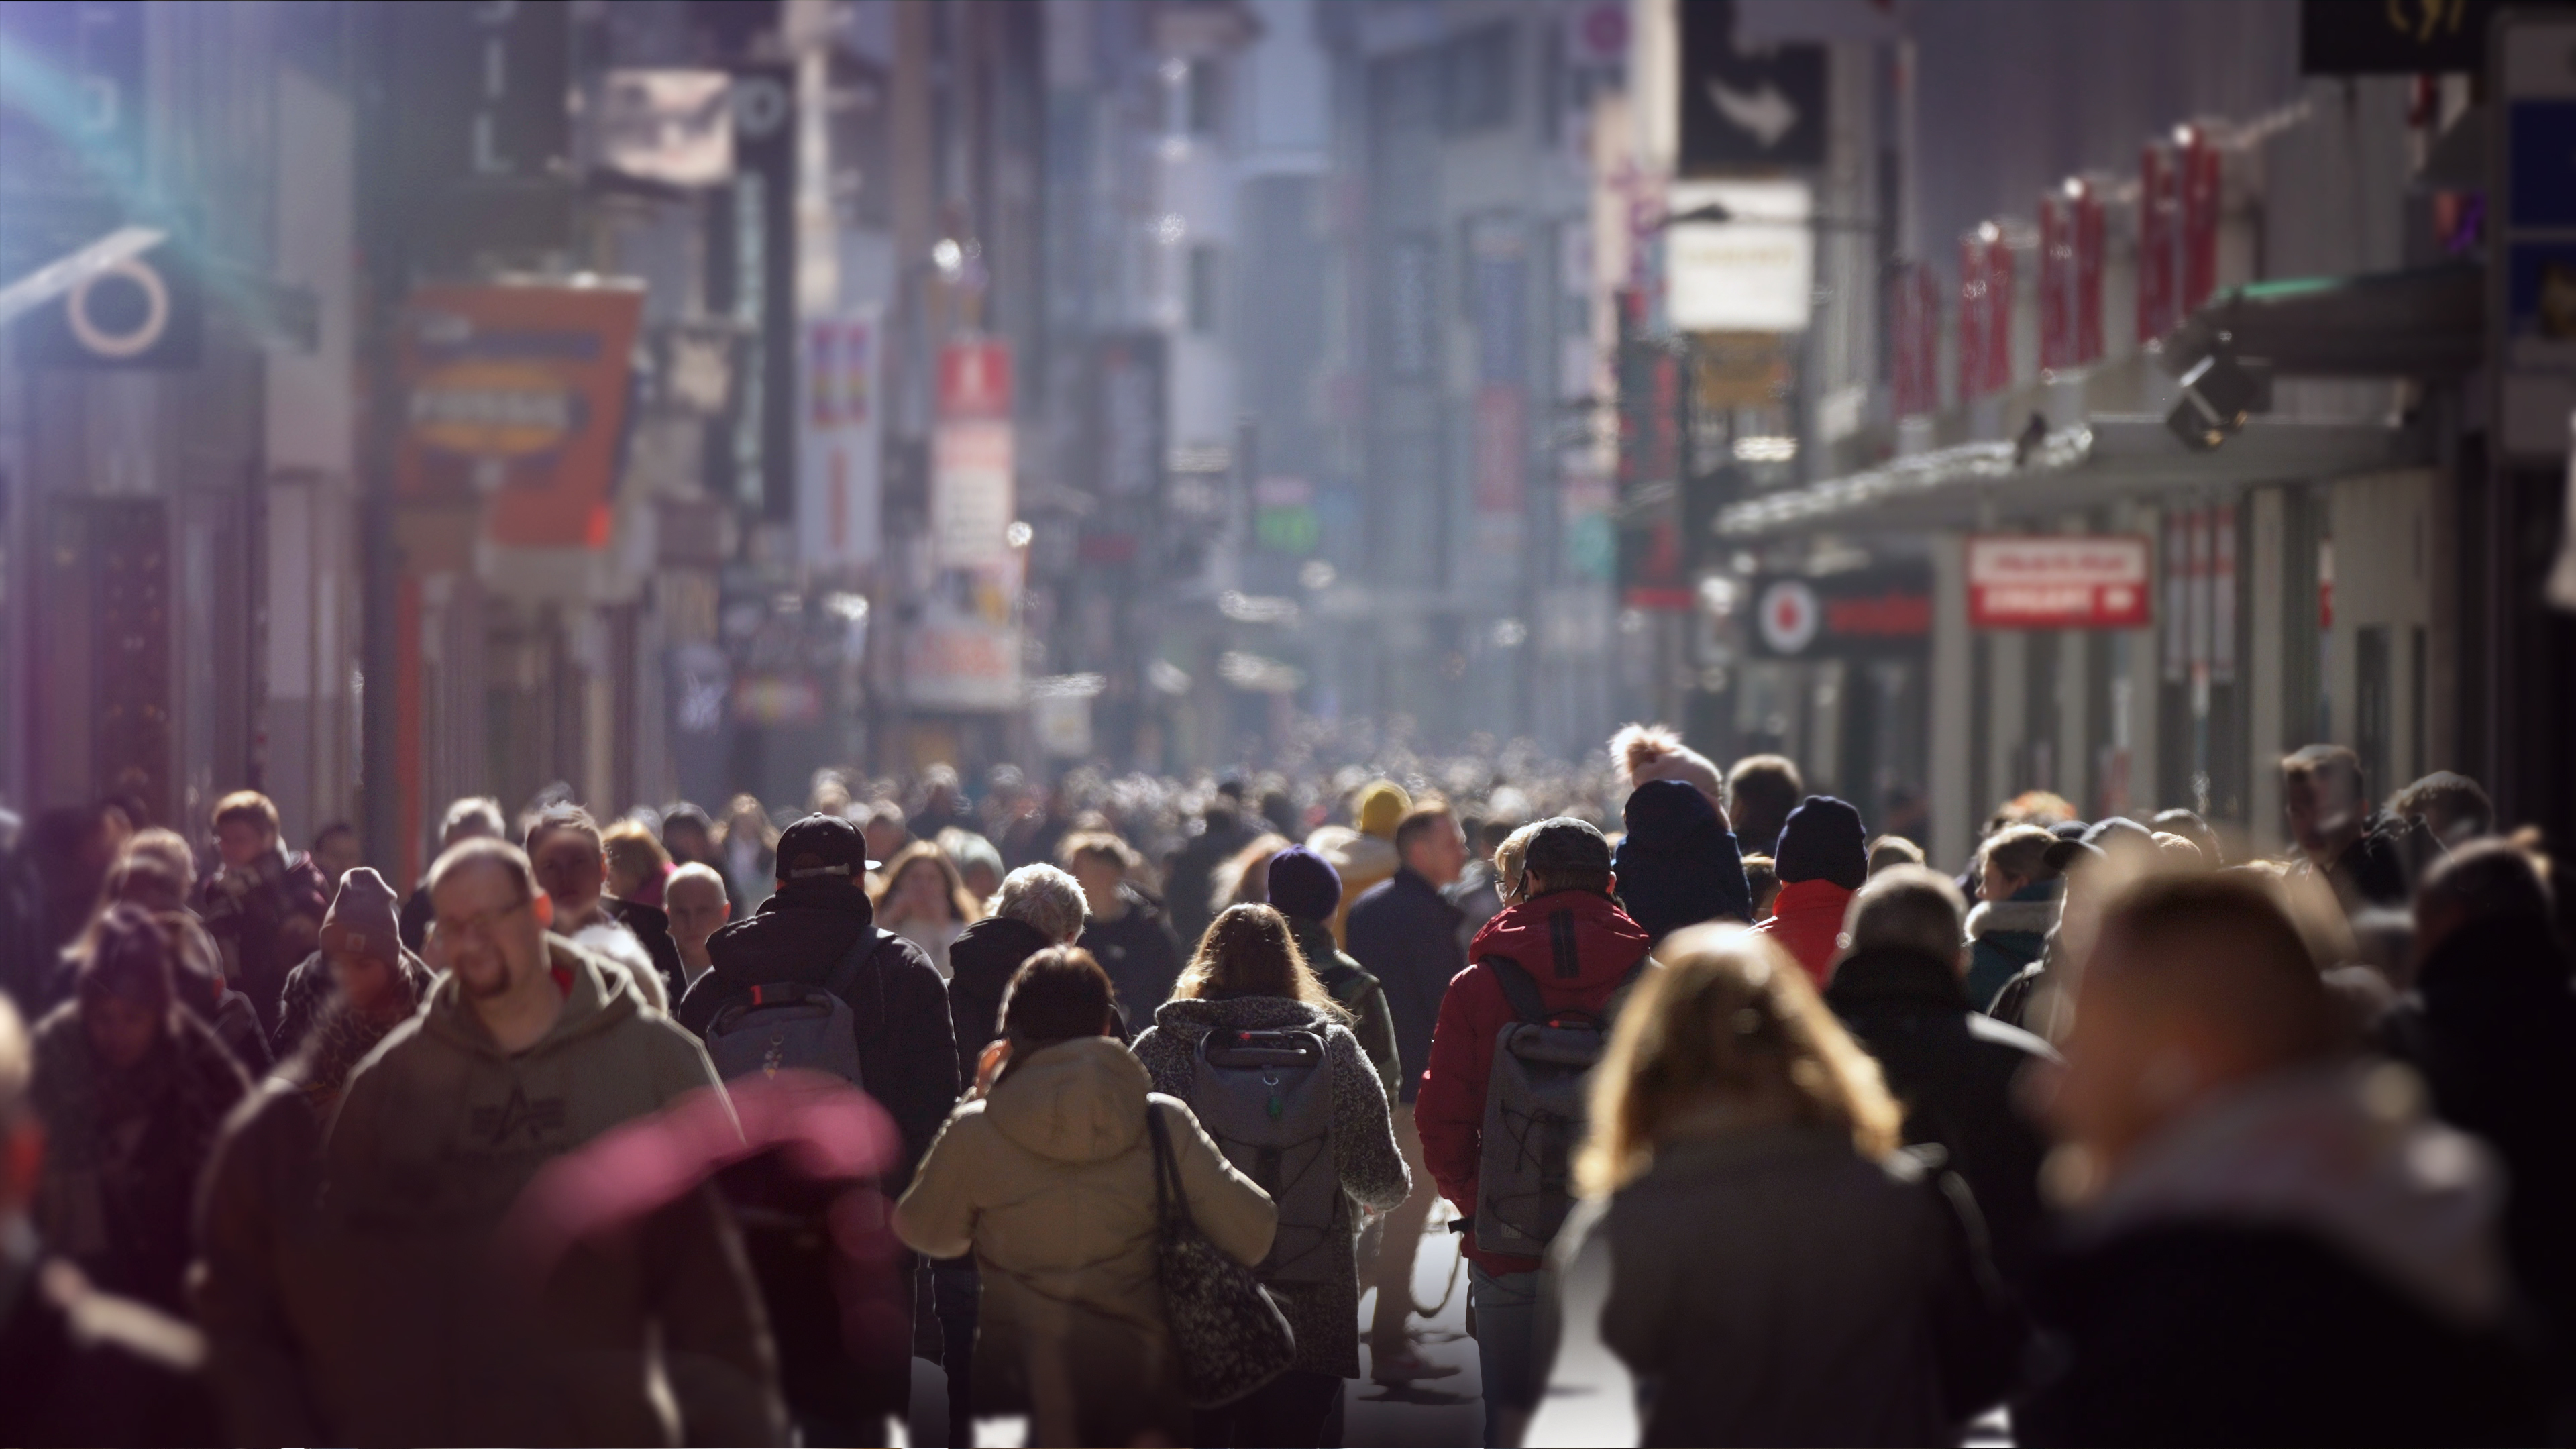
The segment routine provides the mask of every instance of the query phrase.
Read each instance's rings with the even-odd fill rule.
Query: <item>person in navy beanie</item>
[[[1392,1101],[1400,1085],[1400,1068],[1392,1022],[1381,982],[1334,944],[1330,927],[1344,894],[1338,872],[1326,858],[1303,845],[1293,845],[1272,856],[1268,865],[1267,900],[1288,920],[1294,940],[1329,994],[1354,1014],[1353,1031]]]
[[[1657,940],[1687,925],[1723,918],[1751,921],[1750,897],[1736,840],[1724,815],[1705,792],[1682,780],[1655,780],[1639,785],[1627,799],[1623,813],[1625,832],[1613,858],[1619,897],[1629,916]]]
[[[1828,981],[1849,901],[1868,876],[1866,833],[1858,809],[1834,796],[1810,795],[1788,816],[1773,854],[1780,887],[1771,917],[1755,928],[1771,935],[1795,957],[1820,989]]]

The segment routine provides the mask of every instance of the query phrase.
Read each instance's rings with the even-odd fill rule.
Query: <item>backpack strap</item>
[[[1530,1024],[1542,1024],[1549,1015],[1536,983],[1524,968],[1508,957],[1490,956],[1482,963],[1494,977],[1518,1021]]]
[[[863,929],[823,983],[826,990],[850,1006],[858,1021],[858,1033],[863,1039],[881,1029],[886,1019],[883,972],[874,967],[888,943],[901,938],[872,924]],[[863,971],[872,989],[863,1000],[857,993]]]

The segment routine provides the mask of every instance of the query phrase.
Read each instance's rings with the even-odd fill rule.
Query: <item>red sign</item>
[[[2205,303],[2216,289],[2219,216],[2221,205],[2221,153],[2208,134],[2197,126],[2187,129],[2177,157],[2180,197],[2180,279],[2178,319]]]
[[[2137,535],[2059,536],[1973,536],[1966,545],[1971,627],[1990,629],[2055,628],[2118,629],[2146,627],[2152,621],[2151,541]]]
[[[1486,383],[1479,385],[1474,413],[1474,493],[1477,512],[1520,520],[1525,510],[1527,441],[1526,410],[1522,387],[1507,383]]]
[[[2043,193],[2039,205],[2040,246],[2038,279],[2039,367],[2048,373],[2071,366],[2074,360],[2068,285],[2072,248],[2067,204],[2056,192]]]
[[[2104,213],[2100,197],[2090,184],[2079,180],[2070,184],[2072,270],[2073,274],[2073,361],[2079,365],[2099,361],[2104,353],[2103,263],[2104,259]]]
[[[1987,257],[1984,272],[1985,314],[1988,336],[1982,351],[1985,393],[2000,393],[2011,388],[2013,371],[2011,342],[2015,297],[2014,262],[2000,227],[1994,228],[1986,242]]]
[[[1989,331],[1986,320],[1989,297],[1986,269],[1988,250],[1984,242],[1973,232],[1961,238],[1959,300],[1957,332],[1957,385],[1962,403],[1984,392],[1987,373],[1984,351]]]
[[[2136,292],[2136,331],[2141,343],[2159,340],[2176,325],[2173,237],[2177,187],[2172,152],[2160,143],[2149,143],[2142,152],[2140,177],[2139,232]]]
[[[1937,351],[1940,333],[1940,303],[1938,285],[1931,268],[1920,263],[1908,263],[1892,282],[1893,370],[1894,411],[1901,418],[1938,412],[1940,395]]]
[[[940,353],[937,396],[938,416],[943,420],[976,419],[1008,420],[1012,415],[1013,383],[1011,355],[1006,343],[998,341],[972,341],[947,344]]]

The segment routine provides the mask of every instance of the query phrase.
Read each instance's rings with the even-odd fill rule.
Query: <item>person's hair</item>
[[[2388,813],[2402,820],[2422,819],[2437,835],[2447,840],[2492,833],[2495,815],[2490,797],[2475,780],[2449,770],[2423,776],[2397,791],[2388,801]]]
[[[2073,821],[2079,818],[2073,805],[2062,796],[2043,790],[2028,790],[2001,804],[1987,823],[1989,833],[2013,825],[2029,824],[2044,828]]]
[[[547,835],[559,830],[569,830],[586,836],[596,848],[602,845],[602,833],[593,816],[581,805],[565,803],[550,806],[536,814],[528,823],[522,842],[522,849],[532,856],[538,842]]]
[[[1916,863],[1891,867],[1871,876],[1854,896],[1848,908],[1845,929],[1852,953],[1881,949],[1907,950],[1937,958],[1946,963],[1955,962],[1960,953],[1965,902],[1954,881]]]
[[[1793,1122],[1848,1134],[1857,1153],[1875,1159],[1896,1150],[1903,1113],[1889,1095],[1877,1065],[1844,1031],[1795,962],[1769,937],[1739,926],[1702,925],[1676,933],[1657,952],[1663,968],[1646,972],[1618,1020],[1590,1089],[1589,1134],[1577,1160],[1577,1180],[1586,1195],[1609,1195],[1649,1169],[1661,1138],[1707,1107],[1729,1104],[1776,1106]]]
[[[2327,1055],[2339,1044],[2338,1024],[2319,974],[2317,956],[2279,898],[2278,887],[2246,872],[2223,870],[2212,874],[2151,874],[2114,895],[2105,905],[2092,961],[2099,964],[2117,948],[2127,974],[2136,977],[2141,994],[2166,1011],[2190,1012],[2214,1030],[2231,1036],[2265,1060],[2282,1065]]]
[[[1903,836],[1888,834],[1873,840],[1868,847],[1868,873],[1873,876],[1901,865],[1923,865],[1925,858],[1922,846]]]
[[[2028,882],[2036,882],[2054,878],[2057,872],[2047,865],[2046,854],[2059,838],[2042,826],[2024,824],[2006,826],[1987,838],[1979,850],[1977,860],[1981,871],[1989,865],[2009,876]]]
[[[434,895],[446,881],[463,871],[477,867],[495,868],[508,876],[523,896],[532,899],[540,893],[528,855],[519,847],[499,837],[474,837],[449,848],[434,861],[427,878],[427,889]]]
[[[2215,869],[2224,865],[2223,853],[2217,835],[2204,818],[2192,810],[2176,807],[2157,812],[2150,823],[2154,830],[2178,835],[2192,843],[2201,855],[2203,868]]]
[[[442,818],[440,840],[446,843],[455,843],[461,830],[476,835],[503,837],[507,831],[504,813],[498,800],[488,796],[467,796],[453,800]]]
[[[1021,964],[1005,989],[997,1016],[1001,1033],[1013,1043],[1013,1065],[1046,1045],[1102,1034],[1116,998],[1111,980],[1092,954],[1077,946],[1053,946],[1034,953]]]
[[[2436,861],[2419,886],[2418,899],[2421,906],[2455,908],[2470,921],[2526,917],[2547,922],[2554,916],[2552,891],[2529,853],[2507,840],[2491,839],[2472,842]]]
[[[1020,921],[1037,930],[1051,942],[1069,943],[1079,936],[1089,920],[1088,902],[1077,880],[1056,866],[1039,863],[1021,867],[1005,876],[989,905],[989,915]]]
[[[1727,807],[1731,818],[1747,803],[1755,807],[1755,813],[1767,817],[1782,817],[1795,808],[1806,793],[1802,775],[1795,762],[1779,754],[1757,754],[1738,759],[1727,774]]]
[[[102,884],[100,906],[122,901],[159,909],[185,905],[193,881],[193,873],[175,864],[166,850],[159,848],[159,841],[139,852],[130,841],[110,868]]]
[[[941,876],[942,896],[955,920],[961,924],[976,920],[981,915],[981,906],[966,889],[954,863],[930,841],[915,841],[895,853],[879,874],[877,887],[872,893],[872,903],[880,912],[896,894],[904,876],[913,869],[927,867]]]
[[[1779,890],[1775,861],[1767,854],[1756,853],[1741,857],[1748,889],[1748,899],[1757,921]]]
[[[2349,785],[2358,798],[2364,791],[2365,781],[2358,756],[2350,747],[2321,743],[2306,746],[2282,758],[2280,768],[2284,782],[2315,781],[2321,777],[2339,779]]]
[[[1173,999],[1199,999],[1244,996],[1284,997],[1305,1002],[1338,1023],[1349,1024],[1351,1017],[1322,985],[1296,942],[1286,917],[1268,904],[1247,903],[1230,906],[1216,916],[1172,990]]]
[[[228,822],[239,822],[255,825],[273,836],[281,831],[279,815],[273,802],[264,794],[254,790],[241,790],[227,794],[218,800],[212,813],[211,826],[218,831]]]
[[[325,842],[336,836],[348,836],[354,841],[357,837],[356,827],[347,821],[335,821],[325,825],[314,834],[310,847],[311,851],[318,852]]]
[[[1400,861],[1404,858],[1414,843],[1441,822],[1455,820],[1454,812],[1447,802],[1436,797],[1430,797],[1415,802],[1402,816],[1396,826],[1392,839]]]
[[[754,839],[760,848],[775,851],[779,832],[768,816],[766,809],[756,797],[746,792],[731,797],[726,806],[720,842],[729,844],[736,832],[748,824],[754,832]]]
[[[1084,856],[1093,857],[1113,864],[1123,872],[1133,873],[1141,863],[1141,857],[1124,839],[1107,831],[1084,831],[1068,835],[1059,845],[1059,858],[1066,870],[1073,871]]]
[[[648,881],[671,866],[671,857],[649,828],[639,821],[625,819],[611,825],[601,837],[601,843],[609,868]]]
[[[664,880],[664,895],[667,903],[672,889],[686,882],[701,882],[716,889],[720,900],[728,900],[723,875],[705,863],[693,862],[676,866]]]
[[[118,871],[130,868],[137,862],[147,860],[157,863],[171,878],[176,880],[183,896],[195,883],[197,872],[196,855],[186,840],[175,831],[159,827],[150,827],[138,832],[126,841],[110,874],[111,890]]]
[[[1231,906],[1248,903],[1267,903],[1267,882],[1269,862],[1274,855],[1293,843],[1284,836],[1273,832],[1263,832],[1231,855],[1215,869],[1211,876],[1209,908],[1212,912],[1221,912]]]
[[[22,1016],[6,993],[0,993],[0,1133],[14,1126],[25,1107],[32,1074],[32,1044]]]
[[[702,833],[713,834],[713,821],[703,808],[690,801],[677,801],[668,805],[660,814],[660,831],[665,840],[674,826],[693,827]]]

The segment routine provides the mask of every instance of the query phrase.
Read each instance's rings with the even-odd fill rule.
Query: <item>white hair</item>
[[[1056,866],[1040,863],[1024,866],[1006,875],[987,908],[990,915],[1018,920],[1038,930],[1052,942],[1069,944],[1079,937],[1088,920],[1088,903],[1077,879]]]

